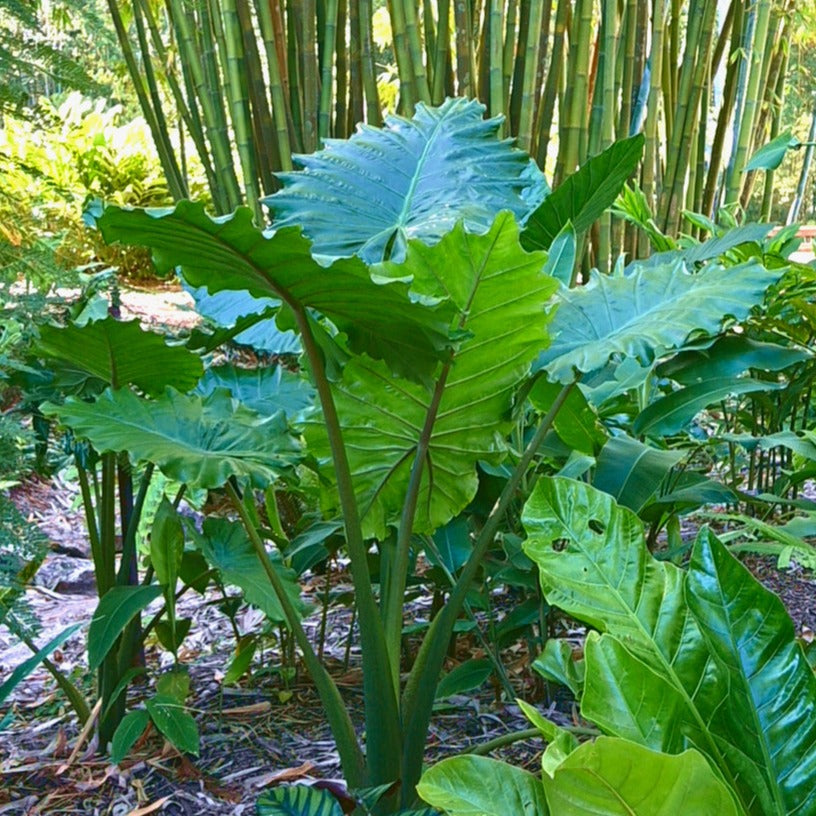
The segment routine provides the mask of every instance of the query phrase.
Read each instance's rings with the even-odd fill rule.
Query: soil
[[[255,801],[265,786],[294,781],[341,784],[339,762],[320,702],[300,666],[281,667],[280,654],[272,643],[250,679],[229,688],[221,683],[235,643],[229,619],[217,609],[218,596],[189,593],[182,598],[179,614],[192,616],[196,625],[186,640],[181,658],[190,669],[194,698],[191,703],[201,732],[201,756],[188,759],[174,750],[154,731],[147,734],[119,767],[111,765],[79,731],[76,720],[47,671],[40,667],[13,694],[13,722],[0,735],[0,814],[76,814],[146,816],[150,813],[207,816],[237,816],[255,813]],[[89,623],[97,600],[82,513],[74,486],[57,478],[47,481],[32,477],[9,493],[17,506],[49,539],[51,550],[26,597],[42,628],[37,642],[44,642],[72,623]],[[515,705],[504,702],[489,688],[476,695],[450,699],[435,712],[429,740],[427,760],[459,753],[500,735],[523,730],[529,725]],[[782,598],[801,637],[810,641],[816,628],[816,581],[800,567],[780,572],[773,559],[747,555],[743,561],[762,582]],[[338,609],[330,614],[325,653],[355,723],[363,730],[359,646],[354,638],[347,653],[348,610]],[[124,293],[123,311],[153,325],[192,326],[196,319],[185,292],[164,288]],[[517,695],[535,700],[551,719],[566,724],[580,724],[573,703],[563,695],[548,704],[544,691],[526,670],[527,655],[517,650],[506,653]],[[93,683],[86,670],[82,629],[51,656],[55,664],[90,694]],[[30,655],[27,649],[0,626],[0,679]],[[543,744],[535,740],[515,743],[492,754],[535,770]],[[262,616],[248,608],[239,621],[242,632],[259,631],[263,624]],[[303,589],[317,599],[323,590],[325,577],[315,576]],[[147,654],[148,665],[168,664],[169,654],[152,649]],[[332,590],[350,590],[348,575],[334,572]],[[132,707],[146,691],[136,683],[128,701]],[[321,621],[315,613],[306,622],[315,637]]]

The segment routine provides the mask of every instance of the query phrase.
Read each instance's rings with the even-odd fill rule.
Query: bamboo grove
[[[130,5],[107,0],[116,29],[174,198],[188,197],[186,144],[193,144],[207,178],[215,211],[226,213],[245,200],[262,220],[261,197],[278,187],[274,173],[293,169],[293,155],[312,152],[328,137],[346,138],[359,123],[380,124],[383,114],[379,83],[386,63],[395,63],[399,85],[398,112],[409,116],[418,103],[440,104],[446,96],[466,96],[483,101],[490,115],[504,114],[506,131],[545,168],[554,184],[616,140],[643,130],[647,144],[639,180],[653,223],[671,235],[680,231],[684,209],[711,216],[719,207],[744,208],[760,181],[763,216],[771,212],[773,172],[760,179],[742,171],[753,150],[779,132],[790,35],[796,23],[795,0],[419,0],[387,0],[391,44],[375,43],[372,23],[384,0],[132,0]],[[593,231],[594,261],[604,269],[615,250],[646,253],[645,242],[608,214]]]

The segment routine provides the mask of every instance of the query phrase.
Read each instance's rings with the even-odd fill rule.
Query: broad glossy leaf
[[[573,272],[575,268],[577,249],[577,237],[572,224],[568,221],[553,240],[548,252],[547,260],[544,271],[554,277],[565,286],[569,287],[572,281]]]
[[[672,392],[650,404],[635,418],[632,428],[637,435],[666,436],[681,432],[704,408],[721,401],[727,397],[759,392],[768,392],[786,387],[784,383],[763,381],[750,378],[718,378],[689,385]]]
[[[302,172],[279,174],[285,188],[264,201],[276,214],[276,228],[299,224],[314,243],[314,252],[331,257],[358,255],[370,263],[389,258],[399,262],[404,257],[408,241],[416,238],[427,244],[436,243],[462,220],[469,232],[487,232],[499,211],[510,210],[520,220],[539,203],[548,190],[542,174],[524,152],[513,147],[511,140],[498,140],[501,118],[483,119],[484,106],[473,100],[449,99],[437,109],[419,104],[412,120],[390,114],[382,130],[363,125],[349,140],[326,140],[324,149],[310,155],[297,156],[296,161],[304,168]]]
[[[112,764],[117,765],[124,759],[144,732],[151,720],[147,709],[137,709],[125,715],[117,727],[112,739],[110,760]]]
[[[756,150],[744,168],[744,172],[756,170],[772,170],[777,168],[782,162],[788,150],[801,147],[801,142],[792,136],[792,131],[788,130]]]
[[[168,478],[200,488],[214,488],[222,486],[230,476],[249,477],[257,487],[262,487],[293,466],[300,459],[297,445],[289,434],[284,417],[280,414],[263,419],[247,409],[235,406],[224,392],[216,392],[206,398],[183,395],[169,388],[161,398],[150,402],[140,398],[128,390],[105,391],[93,404],[70,398],[61,406],[42,406],[43,414],[56,417],[81,437],[88,438],[98,451],[129,451],[134,459],[154,462]]]
[[[246,291],[254,297],[278,298],[320,311],[348,336],[352,350],[385,360],[396,370],[410,376],[429,372],[448,344],[449,309],[412,302],[407,282],[398,280],[373,282],[365,263],[357,259],[342,259],[325,268],[312,257],[312,246],[297,227],[282,228],[269,237],[252,224],[253,214],[248,208],[240,208],[232,215],[213,220],[200,204],[182,201],[172,210],[126,210],[110,205],[96,220],[105,240],[152,248],[155,265],[162,271],[179,266],[185,279],[193,286],[205,286],[210,293],[226,290]]]
[[[600,154],[592,158],[575,173],[567,177],[543,202],[530,216],[522,234],[522,242],[526,249],[548,249],[567,222],[571,222],[576,233],[580,234],[590,227],[615,201],[625,184],[640,162],[645,138],[641,134],[617,142]]]
[[[304,785],[291,785],[271,788],[262,794],[256,802],[256,816],[343,816],[343,811],[338,800],[327,790]]]
[[[599,454],[592,486],[609,494],[621,505],[637,512],[641,510],[655,494],[666,476],[687,454],[681,450],[666,450],[653,447],[625,435],[610,437]]]
[[[459,517],[433,532],[432,539],[435,546],[435,553],[426,547],[426,557],[432,565],[438,565],[437,555],[447,571],[453,574],[457,573],[466,562],[473,549],[473,541],[471,537],[471,527],[468,519],[464,517]]]
[[[196,311],[221,329],[232,330],[240,323],[251,322],[249,327],[230,333],[230,339],[235,343],[247,346],[268,354],[299,354],[302,350],[300,340],[297,334],[291,330],[281,331],[275,322],[274,313],[280,305],[280,300],[273,298],[255,298],[245,291],[223,290],[210,295],[205,287],[184,286],[194,299]],[[260,317],[268,311],[272,316]]]
[[[557,725],[546,718],[533,706],[518,698],[516,702],[521,710],[534,727],[538,729],[547,743],[547,747],[542,757],[542,771],[546,776],[551,777],[567,756],[578,747],[578,741],[573,733]]]
[[[183,703],[173,696],[165,694],[157,694],[144,702],[153,723],[161,734],[176,748],[180,751],[199,756],[199,734],[196,722],[186,709]]]
[[[99,667],[121,633],[134,616],[148,606],[162,591],[160,586],[151,585],[147,586],[117,586],[112,588],[100,599],[90,624],[88,635],[88,664],[91,671]]]
[[[139,321],[119,321],[110,317],[81,326],[69,325],[63,328],[46,325],[41,327],[38,349],[48,356],[71,366],[78,373],[116,388],[123,388],[131,384],[149,395],[159,395],[169,384],[182,392],[192,388],[201,375],[203,368],[200,357],[179,346],[169,347],[161,335],[140,328]]]
[[[315,399],[314,389],[306,379],[280,366],[282,365],[244,369],[228,364],[209,368],[196,386],[195,392],[206,397],[218,388],[227,388],[233,397],[245,406],[263,416],[269,416],[281,411],[290,419],[312,406]]]
[[[418,795],[426,802],[452,816],[547,816],[548,811],[541,782],[533,774],[502,762],[484,757],[464,755],[443,760],[425,771],[417,788]]]
[[[655,752],[629,741],[608,737],[599,737],[595,741],[584,743],[569,755],[556,770],[552,779],[544,778],[544,787],[551,812],[560,816],[583,816],[588,813],[609,816],[678,816],[684,814],[699,816],[739,816],[740,812],[727,788],[715,774],[704,757],[696,751],[689,750],[677,755],[669,755]]]
[[[706,348],[683,351],[658,367],[657,372],[660,377],[669,377],[679,383],[685,385],[740,375],[751,369],[770,371],[780,371],[792,365],[812,358],[813,354],[806,349],[759,341],[740,335],[725,335]]]
[[[816,812],[816,748],[816,679],[795,636],[794,627],[780,599],[760,584],[725,548],[709,530],[702,530],[695,543],[686,589],[688,603],[712,651],[727,669],[731,692],[723,702],[724,714],[732,723],[732,741],[761,771],[767,790],[765,801],[773,803],[771,812],[783,814],[803,814]]]
[[[251,542],[242,526],[238,523],[223,519],[211,517],[204,521],[202,532],[198,533],[190,524],[187,528],[194,542],[210,564],[220,572],[224,582],[238,587],[243,591],[245,599],[262,611],[273,621],[284,623],[286,619],[278,599]],[[296,610],[303,612],[307,608],[300,599],[300,589],[294,571],[283,566],[279,554],[270,551],[269,556],[285,587],[288,595]]]
[[[551,378],[563,382],[573,381],[576,371],[588,373],[604,367],[611,357],[635,358],[642,363],[651,363],[656,356],[682,345],[691,332],[717,332],[727,314],[741,320],[762,300],[765,290],[780,277],[781,270],[768,270],[753,262],[729,267],[709,266],[692,275],[686,271],[681,260],[648,269],[638,269],[628,277],[610,277],[593,273],[588,285],[571,290],[560,288],[557,298],[558,308],[550,329],[555,339],[538,361],[536,368],[545,368]]]
[[[489,659],[475,658],[463,662],[441,678],[436,691],[436,699],[444,699],[453,695],[477,689],[487,680],[494,668],[493,664]]]
[[[504,454],[503,438],[509,430],[513,394],[547,339],[548,314],[545,310],[556,281],[541,274],[542,256],[523,252],[518,243],[518,229],[510,214],[500,214],[490,232],[481,236],[469,235],[460,225],[432,248],[413,242],[403,265],[382,265],[383,273],[413,275],[415,290],[429,297],[449,296],[459,311],[454,327],[464,334],[444,381],[423,385],[392,377],[384,365],[360,357],[349,362],[334,391],[366,534],[381,537],[385,526],[400,516],[417,445],[437,386],[442,392],[424,467],[414,528],[418,533],[434,530],[459,513],[475,495],[478,484],[476,462],[498,463]],[[318,416],[308,419],[306,434],[309,448],[320,460],[328,460],[329,446],[324,425]]]
[[[582,695],[585,676],[585,664],[583,659],[577,659],[572,646],[568,641],[557,638],[548,638],[544,645],[543,652],[532,662],[532,668],[546,680],[561,684],[568,688],[577,699]]]
[[[611,498],[581,483],[555,479],[541,479],[525,509],[524,521],[530,535],[527,551],[539,565],[542,586],[548,601],[606,634],[589,636],[585,645],[586,677],[581,704],[582,714],[613,734],[638,741],[653,749],[674,753],[693,746],[705,754],[734,790],[747,813],[773,813],[773,803],[763,796],[764,782],[759,768],[741,747],[736,722],[723,704],[729,695],[729,679],[711,651],[686,603],[685,573],[670,563],[656,561],[646,549],[642,525],[632,512],[616,506]],[[560,550],[551,546],[558,541],[566,543]]]
[[[561,406],[555,418],[554,427],[557,434],[566,445],[573,449],[593,456],[607,439],[606,433],[601,426],[595,413],[588,403],[585,396],[579,389],[573,388]],[[530,392],[529,398],[534,407],[545,415],[559,395],[562,389],[561,384],[548,382],[545,377],[539,377]]]

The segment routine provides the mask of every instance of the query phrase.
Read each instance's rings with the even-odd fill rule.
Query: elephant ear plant
[[[559,281],[571,278],[573,253],[559,253],[569,264],[568,273],[550,263],[544,245],[531,253],[524,249],[525,231],[552,208],[542,176],[525,154],[496,139],[498,120],[483,121],[479,104],[453,99],[438,109],[421,109],[413,121],[393,117],[382,132],[369,128],[304,160],[304,173],[285,177],[286,189],[267,202],[282,218],[267,232],[253,225],[249,209],[214,220],[199,205],[183,201],[170,211],[107,209],[92,214],[105,239],[149,247],[160,270],[178,268],[189,285],[280,302],[278,328],[297,330],[320,410],[302,423],[302,436],[324,475],[323,511],[341,517],[355,594],[361,641],[366,744],[362,747],[333,679],[322,664],[269,557],[251,505],[252,473],[239,470],[222,482],[276,593],[325,708],[350,787],[400,784],[377,807],[381,813],[414,804],[435,692],[454,626],[486,552],[579,374],[606,365],[612,351],[645,358],[677,346],[692,330],[718,331],[724,312],[742,319],[778,275],[753,264],[692,277],[678,264],[666,274],[685,294],[684,311],[659,307],[659,297],[652,291],[652,307],[630,318],[626,308],[648,282],[644,276],[620,288],[618,304],[598,333],[581,341],[593,347],[583,357],[574,340],[561,347],[548,330],[570,296]],[[464,510],[476,493],[478,462],[506,464],[510,474],[491,513],[472,541],[470,553],[406,676],[400,662],[406,584],[416,535],[432,532]],[[73,403],[55,412],[66,420],[82,414],[82,433],[101,449],[128,447],[163,469],[171,467],[178,453],[170,447],[144,445],[138,421],[111,432],[109,414],[101,405]],[[513,413],[535,367],[560,382],[521,451],[508,443]],[[582,224],[611,204],[619,189],[609,184],[599,193],[595,173],[572,186],[571,213],[583,213]],[[620,185],[638,162],[643,140],[635,136],[614,162]],[[373,582],[367,555],[375,545],[382,555],[379,586]],[[600,284],[587,289],[587,300],[609,296]],[[723,297],[720,308],[701,309],[717,292]],[[643,338],[644,321],[651,319],[649,334]]]
[[[546,667],[565,675],[579,696],[582,716],[600,727],[605,735],[579,746],[572,734],[545,720],[534,708],[521,704],[548,743],[539,777],[497,761],[463,756],[444,761],[426,772],[418,789],[425,800],[454,816],[474,813],[473,801],[491,800],[493,812],[544,814],[600,813],[658,816],[684,812],[699,814],[806,814],[816,809],[816,722],[811,714],[816,704],[816,680],[781,601],[757,581],[707,528],[699,531],[687,570],[654,558],[647,550],[642,523],[634,513],[589,485],[563,478],[541,478],[525,507],[526,551],[539,567],[542,589],[549,602],[590,626],[580,671],[570,657],[555,660],[556,649],[551,649]],[[520,791],[526,791],[526,805],[514,807]]]

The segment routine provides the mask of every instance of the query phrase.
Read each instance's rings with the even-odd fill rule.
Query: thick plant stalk
[[[505,27],[503,39],[503,63],[502,67],[503,81],[502,93],[503,109],[507,117],[506,130],[509,124],[510,95],[517,44],[516,32],[517,24],[518,0],[507,0],[507,7],[505,15]]]
[[[229,105],[236,145],[243,175],[244,191],[248,206],[253,210],[258,224],[264,223],[260,205],[260,191],[258,185],[259,174],[256,165],[249,105],[246,93],[243,71],[244,59],[243,39],[236,8],[236,0],[222,0],[222,11],[226,85],[229,97]],[[217,0],[209,0],[212,4],[211,9],[215,10]]]
[[[558,0],[558,4],[554,28],[552,57],[544,89],[542,102],[538,117],[537,134],[536,161],[541,168],[545,167],[547,158],[553,117],[558,90],[561,82],[562,68],[564,61],[564,47],[566,30],[568,22],[570,10],[569,0]]]
[[[306,152],[313,152],[318,146],[317,119],[318,115],[319,85],[317,48],[316,14],[315,0],[298,0],[301,37],[299,43],[300,50],[301,78],[303,86],[303,147]]]
[[[465,0],[454,0],[457,71],[457,92],[459,96],[472,97],[476,95],[476,75],[475,58],[472,46],[471,4]]]
[[[402,755],[402,806],[407,807],[413,802],[414,791],[422,769],[423,751],[434,700],[434,694],[454,625],[483,559],[520,484],[564,402],[574,387],[573,383],[564,387],[556,398],[521,457],[477,539],[471,553],[459,576],[446,604],[434,619],[423,641],[408,680],[402,699],[402,713],[405,732]]]
[[[363,88],[362,39],[361,23],[359,13],[359,3],[355,0],[346,0],[348,4],[349,30],[350,34],[349,45],[349,104],[347,128],[347,135],[353,133],[356,124],[364,121],[364,92]]]
[[[381,123],[381,113],[377,87],[373,51],[372,14],[371,0],[349,0],[353,3],[356,2],[359,10],[361,45],[361,66],[366,108],[366,120],[368,124],[375,126]]]
[[[529,20],[523,68],[523,79],[518,131],[518,141],[520,148],[532,154],[533,144],[533,126],[536,97],[536,82],[539,62],[538,57],[543,12],[545,0],[532,0],[530,5]]]
[[[150,130],[173,199],[179,200],[184,197],[185,189],[166,126],[162,129],[148,94],[142,81],[142,75],[137,62],[116,0],[108,0],[108,5],[125,62],[143,114]]]
[[[503,0],[490,0],[489,27],[489,110],[491,116],[499,116],[503,114],[505,109],[504,98],[504,79],[503,16],[504,4]]]
[[[335,51],[335,42],[337,34],[338,0],[326,0],[324,28],[322,33],[323,45],[322,51],[321,82],[318,118],[318,136],[321,142],[330,136],[333,92],[333,59]]]
[[[400,743],[402,734],[397,699],[393,684],[385,680],[391,676],[389,654],[383,625],[373,593],[364,539],[347,455],[340,424],[329,381],[326,375],[322,354],[315,341],[306,311],[301,305],[281,292],[283,298],[292,309],[309,363],[322,409],[335,471],[357,604],[363,659],[363,682],[366,716],[368,785],[388,784],[399,778],[399,759],[393,748]]]
[[[410,48],[408,44],[407,27],[404,4],[399,0],[389,0],[389,7],[395,54],[400,81],[400,88],[399,95],[401,112],[408,116],[412,115],[418,98],[418,92],[415,86],[415,76]]]
[[[446,86],[446,77],[448,62],[450,55],[450,0],[438,0],[438,22],[435,43],[433,65],[433,80],[431,97],[433,105],[439,105],[444,101]]]
[[[754,128],[758,114],[761,81],[764,70],[765,43],[768,35],[771,13],[771,0],[758,0],[757,6],[755,31],[750,56],[750,68],[745,97],[745,104],[742,111],[739,134],[734,153],[734,160],[730,169],[728,182],[726,188],[726,205],[738,203],[742,187],[743,171],[751,149]]]
[[[402,5],[406,24],[406,35],[407,45],[410,55],[415,90],[418,101],[429,104],[431,99],[427,76],[423,59],[423,51],[420,34],[415,0],[391,0],[392,5]]]
[[[569,81],[565,95],[566,114],[559,147],[559,154],[554,181],[555,186],[561,183],[566,175],[573,173],[585,157],[587,141],[587,102],[589,90],[590,44],[592,37],[592,19],[593,3],[589,0],[576,0],[574,16],[572,23],[568,75]]]
[[[281,168],[286,171],[292,170],[292,151],[289,135],[289,127],[286,114],[286,96],[282,81],[274,24],[268,0],[258,0],[255,5],[264,42],[267,60],[267,66],[269,73],[269,92],[272,103],[272,109],[280,158]]]
[[[347,783],[351,786],[360,786],[366,784],[363,755],[345,705],[335,683],[318,658],[300,621],[281,579],[270,560],[263,541],[260,537],[243,502],[232,484],[227,482],[226,491],[250,539],[287,619],[287,623],[300,648],[310,676],[319,694],[337,746]]]

